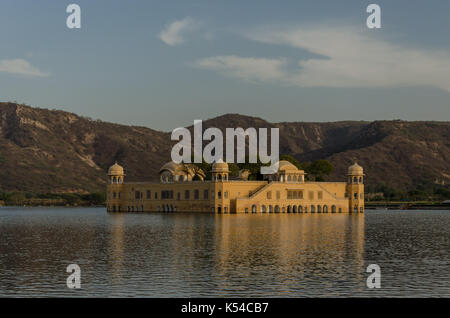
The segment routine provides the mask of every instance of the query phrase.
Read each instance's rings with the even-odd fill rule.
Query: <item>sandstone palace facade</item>
[[[212,165],[212,171],[211,180],[205,180],[205,175],[203,171],[194,165],[169,162],[160,169],[160,182],[124,182],[125,175],[123,167],[116,163],[109,168],[108,174],[107,197],[107,212],[205,212],[223,214],[248,213],[364,213],[364,179],[363,168],[356,163],[349,167],[346,182],[312,182],[306,181],[304,171],[299,169],[288,161],[280,161],[278,172],[269,176],[263,181],[247,181],[248,171],[241,171],[239,178],[233,179],[229,178],[228,164],[224,162],[217,162]]]

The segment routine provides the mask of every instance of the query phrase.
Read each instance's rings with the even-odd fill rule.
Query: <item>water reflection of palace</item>
[[[364,177],[363,168],[356,163],[348,168],[347,182],[312,182],[306,181],[304,171],[299,169],[288,161],[280,161],[278,173],[268,175],[264,181],[249,181],[247,171],[240,171],[240,177],[235,179],[229,178],[228,164],[221,161],[213,164],[211,180],[205,180],[205,173],[195,165],[170,162],[164,165],[160,170],[160,183],[124,182],[124,169],[116,163],[110,167],[108,173],[109,181],[107,187],[107,208],[109,212],[171,212],[175,211],[188,212],[209,212],[225,214],[234,213],[328,213],[332,214],[347,213],[364,213]]]
[[[315,284],[315,280],[322,278],[321,283],[327,285],[325,277],[330,279],[330,287],[341,279],[347,281],[349,276],[353,278],[355,282],[364,282],[364,256],[365,222],[363,217],[345,214],[337,215],[310,215],[294,217],[281,215],[268,219],[262,215],[258,217],[242,215],[236,218],[216,218],[215,235],[216,255],[216,267],[220,274],[222,289],[233,289],[237,287],[240,279],[251,278],[257,286],[258,280],[273,289],[284,290],[289,290],[301,288],[302,284]]]

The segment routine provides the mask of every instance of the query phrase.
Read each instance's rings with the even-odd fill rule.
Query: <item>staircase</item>
[[[255,192],[249,197],[249,199],[253,199],[254,198],[259,194],[261,193],[266,189],[271,186],[272,183],[268,182],[270,183],[268,183],[264,185]]]

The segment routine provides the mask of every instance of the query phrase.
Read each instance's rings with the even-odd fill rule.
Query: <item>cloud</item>
[[[44,72],[33,66],[27,61],[23,59],[12,59],[8,60],[4,59],[5,60],[0,60],[0,72],[2,72],[30,77],[46,77],[51,74]]]
[[[194,64],[195,67],[206,69],[213,70],[225,75],[238,78],[252,82],[261,81],[280,80],[284,74],[282,68],[286,63],[285,59],[250,58],[235,56],[216,56],[197,60]]]
[[[185,41],[183,37],[186,33],[193,30],[197,27],[198,23],[190,17],[183,18],[185,19],[172,22],[165,27],[165,29],[160,32],[159,37],[165,44],[172,46],[179,45]]]
[[[405,47],[376,38],[355,28],[345,27],[323,28],[324,27],[308,28],[292,28],[262,29],[247,33],[246,37],[254,41],[274,45],[283,45],[309,51],[317,56],[312,58],[298,59],[293,67],[287,67],[286,58],[261,58],[230,56],[220,56],[204,58],[197,61],[193,65],[245,80],[260,81],[275,81],[282,84],[303,87],[387,87],[426,86],[439,88],[450,92],[450,53],[445,51],[418,49]]]

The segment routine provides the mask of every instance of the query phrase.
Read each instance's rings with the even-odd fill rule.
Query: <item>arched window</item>
[[[309,207],[305,206],[304,211],[304,213],[308,213],[308,208]]]
[[[291,213],[291,207],[290,204],[287,208],[287,213]]]
[[[247,208],[245,208],[245,213],[247,213],[248,215],[249,209]]]
[[[338,212],[341,213],[342,213],[342,208],[339,208]]]
[[[290,182],[291,180],[291,175],[288,175],[287,181]]]
[[[322,212],[321,205],[318,205],[317,208],[317,212],[320,213]]]
[[[358,213],[358,208],[355,204],[354,211],[354,213]]]
[[[269,213],[273,213],[273,206],[271,205],[269,205]]]
[[[357,177],[354,177],[353,179],[353,183],[357,183],[358,182]]]
[[[221,207],[222,206],[218,206],[218,213],[221,213],[222,212]]]
[[[328,209],[327,205],[324,205],[323,208],[323,213],[328,213]]]
[[[282,213],[285,213],[286,210],[285,207],[282,207]]]
[[[293,181],[296,182],[297,181],[297,177],[295,174],[293,177]]]
[[[277,204],[275,207],[275,213],[279,213],[280,212],[280,208]]]
[[[257,212],[257,208],[256,205],[252,205],[252,213],[256,213]]]
[[[359,183],[362,183],[362,177],[359,177]]]
[[[261,211],[262,213],[266,213],[266,206],[264,205],[261,206]]]
[[[300,204],[298,207],[298,213],[303,213],[303,208]]]
[[[311,213],[315,213],[315,206],[313,205],[311,205],[310,210]]]
[[[333,204],[331,208],[332,212],[332,213],[336,213],[336,206],[334,205]]]
[[[295,213],[297,213],[297,206],[294,205],[293,208],[292,212]]]

